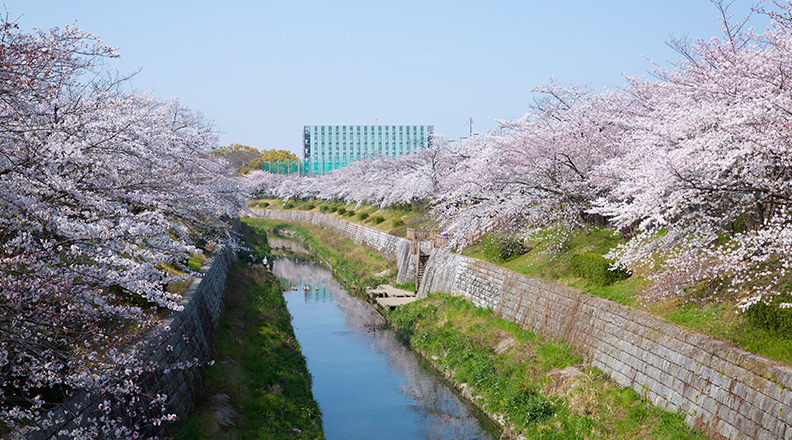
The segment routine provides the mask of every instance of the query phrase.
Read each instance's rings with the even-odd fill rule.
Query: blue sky
[[[135,89],[166,98],[175,97],[215,122],[223,145],[238,143],[260,148],[287,149],[299,154],[303,125],[338,124],[433,124],[436,132],[452,138],[468,135],[468,118],[473,118],[473,131],[486,131],[497,127],[493,119],[514,119],[527,112],[532,102],[531,88],[547,82],[553,76],[562,82],[588,84],[597,91],[623,85],[622,74],[643,75],[654,67],[647,57],[661,63],[680,58],[665,44],[673,37],[709,38],[720,34],[716,8],[706,0],[430,1],[234,1],[130,1],[4,0],[5,10],[25,30],[75,24],[102,37],[106,44],[119,47],[120,57],[109,65],[121,73],[141,72],[131,81]],[[739,18],[748,13],[754,0],[735,0],[730,10]]]

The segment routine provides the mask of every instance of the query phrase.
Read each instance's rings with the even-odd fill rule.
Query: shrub
[[[349,217],[353,217],[356,214],[354,210],[349,210],[346,215]]]
[[[532,248],[525,246],[522,239],[514,235],[500,234],[486,234],[482,240],[484,256],[491,261],[500,262],[506,262],[530,251]]]
[[[397,219],[393,219],[392,223],[394,228],[402,226],[406,223],[405,222],[404,220],[400,218],[395,218]]]
[[[570,269],[574,275],[585,279],[600,286],[606,286],[629,277],[630,273],[624,269],[609,270],[614,261],[607,259],[601,255],[593,253],[574,254],[570,258]]]
[[[358,213],[357,216],[358,220],[364,220],[369,217],[369,214],[364,212],[360,212],[362,213]]]
[[[337,211],[338,209],[339,208],[335,206],[331,206],[329,209],[330,212],[333,213]]]
[[[315,208],[315,205],[311,203],[304,205],[304,210],[311,210]]]
[[[384,222],[385,218],[381,215],[377,215],[373,217],[372,216],[372,221],[375,225]]]
[[[325,205],[321,205],[320,208],[320,212],[324,212],[323,213],[328,211],[329,209],[329,207]]]
[[[416,285],[415,281],[405,283],[401,284],[395,284],[394,287],[398,289],[401,289],[411,291],[416,291]]]
[[[347,211],[346,208],[342,207],[339,207],[337,210],[338,214],[340,215],[344,215],[346,212]]]
[[[267,208],[270,204],[267,202],[260,202],[259,204],[258,202],[258,207],[261,208]]]
[[[282,208],[286,209],[290,209],[294,207],[294,204],[292,202],[288,202],[282,206],[284,207]]]
[[[780,308],[778,304],[785,303],[792,303],[792,296],[788,295],[774,297],[768,304],[760,301],[749,308],[745,311],[745,315],[749,322],[756,327],[768,330],[783,336],[792,336],[792,308]]]

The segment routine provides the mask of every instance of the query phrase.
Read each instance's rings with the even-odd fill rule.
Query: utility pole
[[[473,123],[472,118],[471,116],[469,119],[469,137],[472,137],[472,127]]]

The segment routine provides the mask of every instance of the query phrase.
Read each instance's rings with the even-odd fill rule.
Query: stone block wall
[[[397,283],[407,283],[415,280],[415,256],[410,254],[410,242],[403,238],[394,236],[387,233],[330,215],[311,211],[251,209],[253,215],[263,218],[297,222],[305,222],[333,229],[348,238],[355,243],[362,245],[379,253],[388,260],[396,263],[398,268]]]
[[[569,344],[583,351],[592,364],[611,376],[619,385],[631,387],[657,406],[684,414],[688,423],[706,431],[715,438],[742,439],[792,439],[792,370],[788,367],[742,350],[728,343],[703,335],[679,329],[643,312],[549,282],[528,277],[488,263],[450,253],[437,253],[431,258],[419,294],[440,291],[464,295],[481,307],[492,308],[496,314],[548,338],[562,338]]]
[[[199,366],[152,373],[145,377],[140,384],[141,388],[150,395],[165,394],[169,397],[166,404],[167,412],[183,416],[192,409],[197,392],[203,382],[206,364],[211,358],[212,343],[223,307],[226,278],[237,255],[231,247],[223,246],[200,269],[201,277],[191,282],[179,303],[184,308],[161,321],[148,343],[148,359],[166,361],[170,364],[182,362],[198,362]],[[49,415],[54,419],[63,419],[55,427],[22,437],[33,439],[55,439],[64,437],[57,434],[61,430],[73,429],[75,416],[90,417],[97,409],[100,402],[88,399],[86,393],[79,393],[66,402],[63,407]],[[150,427],[145,435],[167,437],[173,434],[173,423]],[[231,230],[239,232],[239,223],[237,219]]]

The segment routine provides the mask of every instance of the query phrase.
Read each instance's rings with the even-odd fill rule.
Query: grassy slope
[[[208,367],[203,399],[198,402],[194,411],[179,424],[177,439],[323,439],[319,406],[313,399],[311,391],[311,378],[292,329],[289,314],[277,279],[263,268],[248,268],[241,261],[236,263],[228,279],[224,312],[219,321],[219,333],[214,344],[214,357],[218,362]],[[269,251],[266,241],[259,240],[252,229],[244,228],[243,233],[254,252],[265,256]]]
[[[682,416],[651,407],[632,389],[618,387],[598,370],[581,365],[581,358],[561,341],[549,341],[500,318],[493,317],[490,310],[476,308],[470,301],[444,294],[435,294],[387,314],[396,331],[437,369],[468,390],[472,387],[476,402],[490,414],[509,422],[513,433],[532,439],[702,439],[707,438],[686,425]],[[569,375],[570,370],[584,373],[576,377]],[[561,370],[570,366],[577,368]]]
[[[394,236],[405,237],[407,227],[420,227],[424,220],[416,208],[408,206],[381,209],[369,206],[362,206],[355,210],[355,206],[334,202],[306,201],[308,202],[290,202],[295,205],[289,209],[298,210],[305,210],[323,213],[359,223],[378,230],[387,232]],[[251,202],[251,206],[264,208],[266,203],[266,209],[283,209],[283,200],[263,199]],[[361,213],[369,214],[367,218],[359,220],[357,215]],[[400,226],[394,226],[394,220],[401,220],[404,224]],[[342,215],[338,213],[337,208],[343,208],[348,211]],[[378,223],[373,219],[377,216],[381,216],[383,221]],[[354,211],[355,215],[349,216],[349,210]],[[313,209],[307,209],[309,205],[314,205]],[[332,208],[337,210],[331,213]]]

